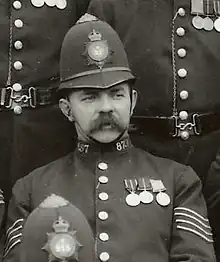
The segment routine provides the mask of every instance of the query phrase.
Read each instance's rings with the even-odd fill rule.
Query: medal
[[[214,1],[214,10],[216,15],[219,16],[220,16],[220,2],[218,1]],[[214,22],[214,27],[217,32],[220,32],[220,17],[218,17]]]
[[[140,203],[140,199],[138,195],[134,193],[130,193],[126,198],[126,203],[130,206],[135,207],[133,206],[138,206]]]
[[[203,19],[203,24],[204,22],[203,28],[207,31],[212,31],[214,26],[212,19],[208,17],[207,17]]]
[[[56,0],[45,0],[45,3],[50,7],[52,7],[56,5]]]
[[[160,180],[150,180],[153,190],[153,192],[159,193],[156,195],[156,199],[157,203],[161,206],[165,206],[164,207],[169,205],[171,201],[169,195],[166,193],[161,191],[165,191],[167,189],[164,186],[163,182]]]
[[[60,9],[65,9],[67,5],[67,1],[65,0],[56,0],[56,6]]]
[[[143,177],[138,179],[138,188],[136,188],[140,191],[143,191],[139,194],[140,200],[141,202],[145,204],[153,203],[152,202],[154,198],[153,195],[149,190],[152,190],[152,185],[151,187],[150,181],[148,177]]]
[[[159,205],[164,206],[168,206],[170,203],[170,199],[169,195],[163,192],[159,192],[156,196],[156,200]]]
[[[124,182],[126,190],[130,193],[130,194],[126,196],[125,200],[127,204],[128,205],[132,207],[138,206],[140,204],[140,200],[139,195],[135,193],[137,186],[137,180],[135,179],[124,179]]]
[[[31,0],[31,4],[32,2],[33,6],[38,7],[42,7],[44,4],[44,0]]]
[[[154,198],[152,193],[148,191],[144,191],[140,193],[139,198],[140,196],[140,201],[145,204],[149,204],[152,203]]]
[[[203,18],[198,15],[192,18],[192,23],[194,27],[194,28],[199,29],[203,29],[204,25],[204,23]]]
[[[217,32],[220,32],[220,17],[216,19],[214,23],[214,27]]]

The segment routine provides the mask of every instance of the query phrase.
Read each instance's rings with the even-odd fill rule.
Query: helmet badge
[[[105,63],[110,62],[110,59],[112,54],[112,50],[110,50],[107,40],[103,40],[102,37],[101,33],[93,29],[91,33],[89,33],[88,37],[90,41],[86,44],[86,53],[88,61],[88,65],[91,65],[96,64],[101,70],[105,64]]]
[[[54,220],[53,226],[54,232],[48,233],[47,234],[48,238],[47,242],[43,248],[42,249],[47,251],[49,254],[48,261],[51,262],[56,261],[62,262],[66,262],[70,260],[78,260],[78,254],[79,248],[83,246],[77,241],[76,236],[76,231],[69,231],[69,227],[70,227],[69,223],[60,216],[55,222]]]

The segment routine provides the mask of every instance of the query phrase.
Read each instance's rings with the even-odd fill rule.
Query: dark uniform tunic
[[[136,117],[132,120],[136,129],[132,136],[134,144],[157,155],[170,158],[187,165],[191,165],[204,183],[211,163],[215,158],[217,150],[220,145],[220,91],[219,87],[220,79],[219,69],[220,65],[220,33],[214,29],[210,31],[195,29],[191,23],[196,14],[191,14],[191,0],[147,0],[92,0],[87,11],[110,23],[120,36],[125,46],[132,70],[137,75],[137,81],[135,87],[138,91],[139,95],[135,113]],[[176,131],[172,117],[173,115],[184,130],[179,130],[179,137],[173,137]],[[210,176],[209,180],[211,184],[220,184],[220,176]],[[204,11],[207,3],[213,9],[213,1],[195,1],[199,7],[204,2]],[[212,194],[212,188],[206,185],[206,195]],[[219,224],[214,222],[216,231],[220,232]],[[184,129],[186,124],[193,129],[197,128],[192,132],[188,128]],[[186,131],[190,133],[188,140]],[[217,19],[211,16],[212,21]],[[220,260],[220,249],[219,251],[219,262]]]
[[[96,239],[97,251],[95,261],[139,262],[152,261],[156,262],[199,261],[215,262],[212,243],[212,235],[207,216],[204,202],[201,192],[201,182],[192,169],[167,159],[159,158],[131,146],[128,140],[123,140],[111,145],[102,147],[79,142],[76,152],[42,167],[37,169],[27,176],[17,181],[13,190],[13,196],[9,206],[7,238],[5,248],[5,261],[17,261],[22,234],[23,223],[28,214],[35,208],[48,196],[53,193],[61,196],[68,200],[85,214],[90,223]],[[156,180],[161,180],[166,188],[166,192],[170,197],[171,201],[168,206],[163,206],[157,203],[155,199],[157,193],[153,193],[154,199],[152,203],[148,204],[141,203],[137,206],[129,206],[125,200],[129,193],[125,188],[124,179],[137,179],[143,177]]]
[[[56,0],[39,1],[33,0],[33,5],[31,0],[16,1],[8,0],[2,0],[0,4],[0,23],[1,27],[0,40],[0,121],[1,125],[0,132],[0,144],[1,148],[0,161],[0,168],[1,172],[0,185],[4,192],[6,200],[10,198],[11,185],[19,178],[28,173],[36,167],[47,163],[70,151],[70,140],[74,137],[69,130],[69,125],[55,105],[54,91],[59,85],[59,57],[61,44],[65,34],[68,30],[85,11],[88,4],[88,0],[59,0],[59,4],[55,5]],[[40,2],[44,3],[40,7],[36,7]],[[10,101],[10,97],[15,99]]]
[[[169,1],[159,0],[91,0],[88,12],[106,21],[117,31],[125,46],[132,70],[137,76],[136,88],[139,94],[135,115],[142,119],[132,119],[136,126],[137,134],[134,138],[133,143],[158,155],[170,158],[182,163],[191,165],[199,176],[203,179],[207,172],[211,162],[215,155],[220,142],[220,93],[219,88],[220,76],[219,72],[220,62],[220,33],[215,30],[210,31],[195,29],[192,24],[192,18],[196,16],[191,13],[191,0],[173,0]],[[171,116],[175,116],[181,127],[189,123],[185,129],[180,130],[174,128],[175,124]],[[188,127],[195,128],[196,121],[196,132],[189,131]],[[176,131],[179,131],[179,137],[172,138]],[[208,1],[213,8],[212,1]],[[187,140],[187,132],[190,132]],[[196,1],[202,3],[207,1]]]

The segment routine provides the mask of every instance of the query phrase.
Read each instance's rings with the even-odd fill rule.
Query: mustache
[[[113,113],[104,113],[106,114],[102,114],[96,119],[92,122],[90,130],[91,133],[102,130],[106,125],[110,125],[112,129],[115,129],[120,132],[124,131],[124,127],[122,125],[114,115],[111,114]]]

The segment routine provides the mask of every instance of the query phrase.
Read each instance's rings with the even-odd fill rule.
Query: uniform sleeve
[[[201,191],[202,188],[200,180],[191,168],[186,167],[186,169],[179,174],[176,175],[176,190],[174,204],[173,225],[172,240],[170,256],[170,262],[178,262],[182,261],[191,262],[212,262],[216,261],[213,245],[212,231],[208,220],[207,215],[206,205],[203,197]]]
[[[105,1],[101,0],[91,0],[91,1],[88,8],[87,13],[88,13],[95,16],[101,20],[106,22],[114,28],[114,17],[113,6],[112,1],[106,0]]]
[[[0,189],[0,227],[1,227],[3,220],[5,208],[5,204],[3,191]]]
[[[218,261],[220,261],[220,149],[215,159],[212,163],[207,177],[204,186],[204,190],[205,198],[207,202],[208,211],[210,222],[213,229],[213,233],[215,242],[215,248]]]
[[[6,232],[4,245],[3,260],[5,262],[13,261],[14,262],[18,262],[19,260],[19,248],[21,240],[22,234],[23,225],[25,220],[29,214],[29,210],[28,206],[29,200],[28,188],[25,184],[23,179],[22,179],[17,181],[17,182],[13,188],[12,195],[12,197],[9,204],[6,225]]]

